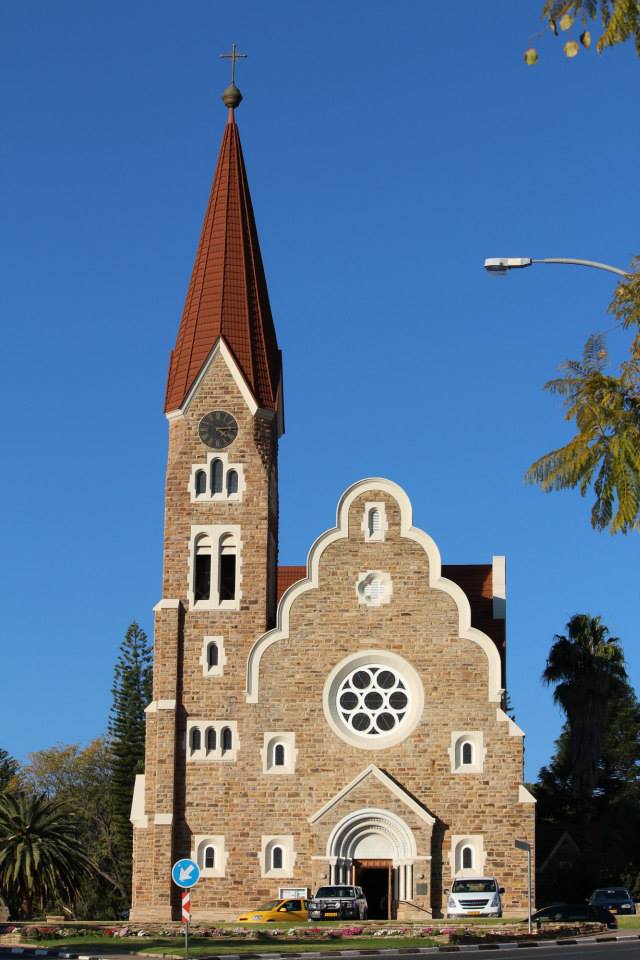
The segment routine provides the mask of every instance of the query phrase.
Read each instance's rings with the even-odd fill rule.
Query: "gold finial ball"
[[[241,102],[243,98],[241,93],[234,83],[232,83],[222,92],[221,99],[228,108],[233,109],[237,108]]]

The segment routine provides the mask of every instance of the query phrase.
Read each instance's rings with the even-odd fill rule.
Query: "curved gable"
[[[440,553],[436,544],[428,534],[412,525],[412,508],[408,496],[400,486],[385,478],[370,478],[356,482],[345,491],[338,502],[336,526],[322,534],[310,548],[307,563],[307,576],[286,589],[278,605],[276,626],[256,640],[247,657],[246,702],[258,702],[260,666],[261,659],[266,650],[280,640],[289,638],[291,611],[297,599],[309,591],[318,588],[320,581],[320,566],[323,555],[332,544],[348,537],[349,509],[356,499],[364,494],[384,493],[391,497],[399,508],[401,537],[420,545],[428,557],[428,585],[431,589],[441,591],[451,597],[457,607],[459,636],[477,645],[484,653],[487,659],[488,687],[487,692],[489,702],[500,703],[503,691],[501,685],[501,661],[497,648],[487,634],[471,625],[471,610],[468,598],[458,584],[442,576],[442,567]]]

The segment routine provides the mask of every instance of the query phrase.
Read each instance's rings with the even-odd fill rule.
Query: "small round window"
[[[367,665],[352,671],[343,681],[338,691],[338,706],[342,719],[355,733],[366,736],[378,736],[392,731],[402,723],[406,715],[409,699],[406,685],[396,671],[380,665]]]
[[[323,697],[324,712],[330,727],[344,740],[365,749],[385,748],[403,740],[411,733],[421,718],[424,707],[424,694],[421,682],[414,668],[402,658],[388,651],[370,650],[348,657],[336,666],[327,679]]]

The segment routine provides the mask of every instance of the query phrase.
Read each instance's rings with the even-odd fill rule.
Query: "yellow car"
[[[239,917],[239,922],[266,922],[308,920],[308,899],[280,899],[270,901],[253,910],[248,910]]]

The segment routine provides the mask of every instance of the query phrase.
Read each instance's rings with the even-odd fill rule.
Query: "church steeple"
[[[234,112],[243,97],[233,82],[223,93],[222,98],[229,110],[206,214],[175,347],[171,355],[165,407],[167,413],[181,407],[219,338],[223,337],[260,407],[276,411],[281,404],[281,358],[270,308],[266,282],[240,140]]]

